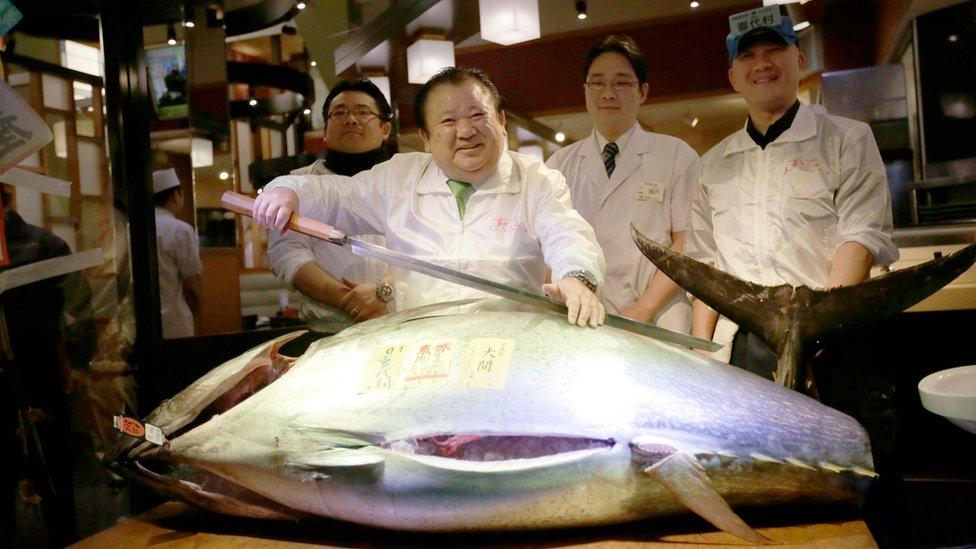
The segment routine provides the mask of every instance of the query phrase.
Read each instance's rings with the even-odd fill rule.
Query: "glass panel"
[[[71,213],[70,209],[71,199],[68,197],[49,195],[47,196],[49,203],[50,215],[51,217],[64,218],[69,217]]]
[[[97,143],[84,140],[78,140],[79,174],[79,180],[81,193],[85,195],[101,195],[103,186],[104,178],[102,171],[104,157],[101,146]]]
[[[42,226],[44,221],[42,194],[38,191],[32,189],[20,188],[16,190],[16,210],[27,223],[37,226]]]
[[[42,78],[43,102],[44,106],[57,109],[66,110],[71,109],[71,101],[73,93],[69,81],[52,75],[44,74]]]
[[[102,247],[104,239],[106,241],[106,231],[110,229],[107,216],[107,206],[102,200],[86,198],[81,201],[81,222],[79,229],[82,249],[90,249],[98,247]]]

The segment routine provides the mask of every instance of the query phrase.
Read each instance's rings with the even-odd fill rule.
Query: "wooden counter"
[[[679,546],[685,549],[728,547],[744,547],[744,543],[731,535],[714,531],[701,532],[703,525],[697,517],[640,522],[610,527],[552,531],[454,535],[439,535],[392,532],[325,520],[312,524],[299,524],[251,520],[220,516],[193,509],[182,503],[168,502],[141,515],[128,519],[73,546],[79,548],[134,547],[206,547],[210,548],[297,547],[500,547],[566,547],[611,548]],[[864,521],[848,519],[798,525],[759,527],[759,532],[779,543],[770,547],[796,547],[834,549],[877,547]]]

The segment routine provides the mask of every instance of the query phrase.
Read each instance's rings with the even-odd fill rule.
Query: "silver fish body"
[[[207,417],[220,395],[243,383],[261,347],[218,368],[159,408],[146,421],[162,427],[169,441],[160,447],[130,442],[114,458],[115,467],[168,493],[225,513],[268,517],[318,515],[392,529],[431,531],[498,530],[608,524],[693,510],[722,528],[747,538],[722,520],[722,500],[735,507],[788,503],[856,501],[874,475],[867,434],[855,420],[812,399],[751,374],[678,347],[611,328],[581,329],[553,315],[521,312],[486,312],[462,315],[426,316],[422,309],[368,322],[316,343],[293,364],[280,366],[279,377],[244,400]],[[173,463],[181,480],[166,479],[150,470],[153,459]]]

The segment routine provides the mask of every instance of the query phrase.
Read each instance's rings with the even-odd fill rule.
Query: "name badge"
[[[647,183],[641,183],[637,185],[636,196],[637,200],[642,201],[649,201],[662,202],[664,197],[664,188],[662,184],[655,182],[651,182]]]

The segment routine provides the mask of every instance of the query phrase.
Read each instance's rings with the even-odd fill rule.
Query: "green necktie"
[[[465,213],[466,201],[469,196],[473,191],[471,184],[454,180],[448,180],[447,183],[456,199],[460,218],[463,219]]]

